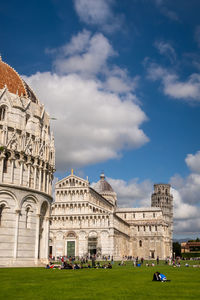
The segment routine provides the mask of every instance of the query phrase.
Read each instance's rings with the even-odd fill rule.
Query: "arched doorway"
[[[90,255],[90,256],[98,254],[97,253],[97,238],[89,237],[88,240],[88,251]]]
[[[66,246],[67,254],[68,257],[75,257],[76,255],[76,234],[73,232],[69,232],[67,235],[67,242]]]
[[[88,238],[88,252],[90,256],[96,255],[97,254],[97,250],[98,238],[97,233],[93,231],[94,232],[90,232]]]

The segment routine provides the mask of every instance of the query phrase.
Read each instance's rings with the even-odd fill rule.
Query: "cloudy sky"
[[[76,174],[84,177],[89,176],[90,182],[96,182],[102,170],[118,195],[118,203],[122,206],[149,206],[153,184],[162,182],[171,184],[174,197],[174,212],[175,216],[174,231],[175,237],[198,237],[200,230],[200,59],[200,21],[199,17],[200,5],[199,0],[77,0],[36,0],[32,1],[18,0],[2,0],[0,8],[0,51],[3,59],[18,71],[32,87],[52,118],[56,118],[51,125],[55,135],[57,160],[56,165],[57,170],[55,176],[59,179],[69,174],[71,168],[75,169]]]

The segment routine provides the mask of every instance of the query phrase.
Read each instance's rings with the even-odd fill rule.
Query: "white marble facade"
[[[87,180],[77,177],[73,173],[56,183],[55,192],[55,201],[52,205],[50,232],[50,251],[52,256],[88,256],[95,253],[100,259],[103,256],[110,256],[117,260],[121,259],[125,256],[142,257],[146,259],[159,257],[161,259],[172,256],[172,234],[173,212],[173,198],[170,192],[170,186],[165,184],[159,184],[154,186],[154,193],[152,196],[152,206],[148,208],[121,208],[117,207],[117,196],[110,185],[105,179],[103,173],[98,183],[92,188]]]
[[[37,265],[48,260],[49,243],[49,229],[50,207],[52,200],[52,186],[53,174],[55,167],[55,153],[54,140],[53,136],[50,132],[50,119],[44,108],[28,85],[22,79],[15,70],[5,63],[0,58],[0,265],[13,266],[28,266]]]

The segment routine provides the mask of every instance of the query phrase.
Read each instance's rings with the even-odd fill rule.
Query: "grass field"
[[[177,299],[198,299],[200,296],[200,268],[186,267],[177,268],[161,265],[153,267],[146,267],[146,266],[135,268],[130,264],[126,266],[118,266],[116,263],[112,269],[94,269],[68,270],[33,268],[6,268],[0,269],[0,299],[8,300],[9,299],[40,299],[44,300],[63,299],[146,299],[160,299]],[[163,282],[152,282],[153,272],[158,271],[164,273],[171,282],[161,283]]]

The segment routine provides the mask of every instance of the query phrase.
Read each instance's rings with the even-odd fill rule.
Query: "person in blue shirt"
[[[158,272],[155,272],[153,276],[153,281],[163,281],[161,282],[167,281],[167,279],[165,275]]]

